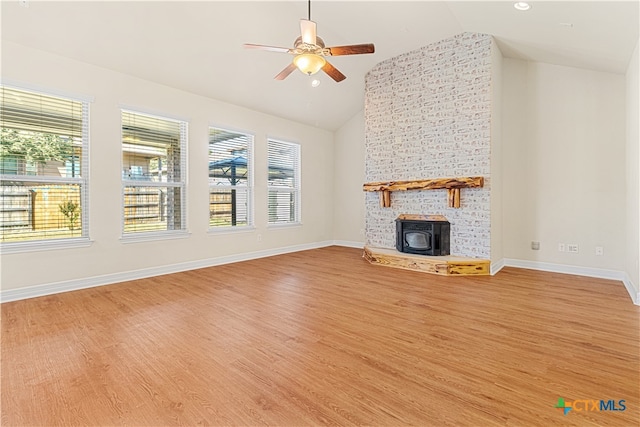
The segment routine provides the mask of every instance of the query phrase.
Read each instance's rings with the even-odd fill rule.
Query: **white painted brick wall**
[[[447,190],[401,191],[391,193],[391,208],[381,208],[378,192],[368,192],[366,196],[366,245],[390,248],[395,248],[395,220],[399,214],[442,214],[451,222],[451,254],[490,259],[490,145],[491,95],[491,36],[477,33],[464,33],[382,62],[367,74],[365,84],[365,182],[472,176],[485,176],[485,188],[461,189],[461,208],[447,208]]]

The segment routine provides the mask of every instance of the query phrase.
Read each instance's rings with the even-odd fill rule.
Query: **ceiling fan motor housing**
[[[294,49],[299,49],[302,51],[306,52],[319,54],[323,54],[323,49],[325,48],[325,44],[321,37],[316,36],[316,45],[311,45],[307,44],[302,41],[302,37],[297,38],[294,43]]]

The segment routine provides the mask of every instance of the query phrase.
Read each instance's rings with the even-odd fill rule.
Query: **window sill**
[[[277,229],[292,228],[301,227],[303,223],[299,222],[293,222],[289,223],[280,223],[268,224],[267,227],[269,229]]]
[[[82,248],[92,246],[93,241],[86,237],[82,237],[78,238],[60,239],[20,242],[2,243],[0,245],[0,254],[7,254],[54,250]]]
[[[245,233],[252,232],[256,230],[256,226],[225,226],[223,227],[215,227],[209,228],[207,234],[212,235],[232,234],[241,233]]]
[[[129,235],[124,235],[120,237],[121,242],[126,244],[131,243],[137,243],[153,241],[168,240],[189,238],[191,234],[187,231],[182,230],[178,231],[172,231],[159,233],[157,232],[137,233],[133,233]]]

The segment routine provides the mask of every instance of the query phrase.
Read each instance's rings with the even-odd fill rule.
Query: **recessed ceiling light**
[[[530,4],[526,2],[521,1],[515,3],[514,6],[517,10],[526,11],[530,9],[531,8]]]
[[[318,87],[320,84],[320,80],[316,79],[314,79],[313,81],[312,79],[311,86],[314,87]]]

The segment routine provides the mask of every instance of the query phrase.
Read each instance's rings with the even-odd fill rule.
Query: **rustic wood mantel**
[[[444,178],[417,180],[401,181],[373,182],[363,184],[363,191],[380,191],[380,202],[382,207],[390,207],[390,191],[420,190],[447,189],[448,193],[448,206],[454,208],[460,208],[460,188],[483,187],[484,181],[484,177],[459,177],[455,178]]]

